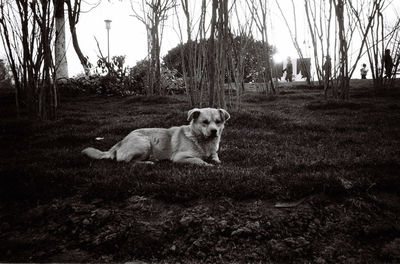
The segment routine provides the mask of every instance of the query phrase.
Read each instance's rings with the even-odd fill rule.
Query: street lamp
[[[112,20],[108,20],[108,19],[103,21],[106,23],[107,35],[107,42],[108,52],[108,56],[107,58],[109,64],[110,61],[110,49],[109,36],[109,32],[111,28],[111,24]]]

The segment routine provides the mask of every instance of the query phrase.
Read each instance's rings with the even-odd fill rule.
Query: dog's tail
[[[83,150],[82,149],[82,153],[94,159],[114,159],[115,157],[115,146],[109,150],[104,152],[94,148],[90,147],[86,148]]]

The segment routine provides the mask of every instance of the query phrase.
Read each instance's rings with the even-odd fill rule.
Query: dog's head
[[[190,121],[190,124],[195,135],[207,139],[211,139],[220,137],[223,130],[225,121],[227,121],[230,117],[229,113],[225,110],[220,108],[221,109],[209,108],[194,108],[188,112],[188,121]]]

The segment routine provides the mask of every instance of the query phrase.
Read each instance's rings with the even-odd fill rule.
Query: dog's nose
[[[212,136],[216,136],[217,134],[217,130],[215,129],[211,129],[210,132]]]

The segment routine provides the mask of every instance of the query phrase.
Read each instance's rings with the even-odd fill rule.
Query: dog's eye
[[[204,120],[203,123],[203,124],[208,125],[209,123],[209,121],[208,120]]]
[[[220,124],[221,122],[221,120],[216,120],[216,124]]]

